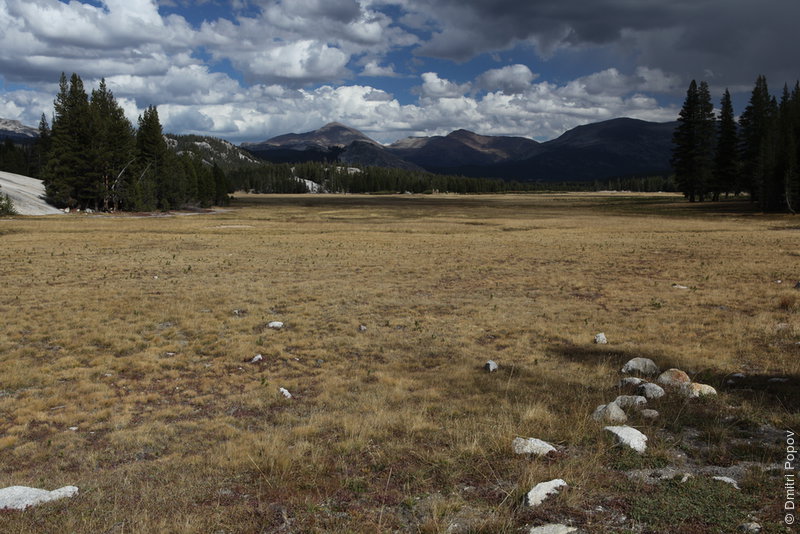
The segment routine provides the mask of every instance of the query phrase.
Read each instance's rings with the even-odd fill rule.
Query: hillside
[[[20,215],[49,215],[62,213],[62,211],[50,205],[44,200],[45,190],[44,184],[41,180],[7,172],[0,172],[0,194],[4,194],[11,198],[13,204],[16,212]]]
[[[20,121],[0,118],[0,140],[9,139],[16,143],[28,143],[34,141],[38,136],[38,129],[24,125]]]

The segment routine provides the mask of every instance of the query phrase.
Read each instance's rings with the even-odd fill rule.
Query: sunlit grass
[[[792,218],[731,211],[709,215],[686,206],[673,196],[536,195],[492,197],[244,197],[230,210],[210,215],[164,218],[70,216],[3,220],[0,235],[0,486],[27,485],[53,489],[70,483],[81,488],[80,497],[17,514],[0,514],[0,524],[15,532],[103,532],[123,523],[125,532],[272,532],[288,522],[294,532],[445,531],[458,514],[482,515],[471,523],[487,532],[514,532],[539,520],[519,503],[532,484],[554,478],[568,479],[571,488],[550,505],[553,518],[575,513],[607,497],[620,482],[605,469],[614,445],[587,415],[617,395],[618,370],[627,359],[641,355],[704,377],[721,390],[721,406],[735,405],[739,417],[787,428],[797,424],[797,406],[783,406],[767,393],[725,392],[723,379],[730,374],[795,377],[800,374],[800,324],[793,285],[797,280],[798,232]],[[655,435],[660,426],[678,427],[693,407],[666,403],[659,423],[631,422],[652,434],[651,465],[668,456],[672,443]],[[557,445],[564,454],[547,461],[514,457],[510,444],[515,436],[539,437]],[[728,431],[713,420],[706,432],[722,441]],[[501,364],[498,373],[486,374],[481,367],[490,358]],[[606,332],[609,345],[593,345],[596,332]],[[286,323],[281,331],[266,327],[274,320]]]

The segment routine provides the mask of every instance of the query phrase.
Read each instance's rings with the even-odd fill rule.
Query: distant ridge
[[[678,122],[658,123],[628,118],[619,118],[577,127],[548,142],[540,143],[524,137],[482,135],[463,129],[456,130],[445,136],[411,137],[399,140],[388,146],[381,145],[360,132],[339,123],[331,123],[311,132],[278,136],[263,142],[241,145],[262,159],[275,162],[338,161],[355,164],[411,169],[424,169],[431,172],[479,177],[494,177],[508,180],[553,182],[590,181],[626,176],[663,175],[671,173],[672,134]]]
[[[38,129],[24,125],[20,121],[0,118],[0,141],[6,139],[10,139],[15,142],[22,143],[28,143],[34,141],[39,135]]]

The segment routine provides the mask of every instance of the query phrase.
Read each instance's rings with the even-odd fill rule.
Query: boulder
[[[627,416],[620,406],[614,402],[612,402],[605,405],[601,405],[596,408],[592,415],[592,417],[595,421],[616,424],[626,423],[627,419]]]
[[[647,437],[639,431],[631,427],[623,425],[624,426],[608,426],[603,429],[613,434],[614,434],[620,444],[629,447],[642,455],[645,452],[646,448]]]
[[[550,444],[536,438],[528,438],[516,437],[512,443],[515,454],[530,454],[540,456],[556,451],[556,448]]]
[[[525,496],[525,502],[528,506],[535,507],[542,503],[545,499],[551,495],[558,494],[560,489],[567,486],[567,483],[561,479],[555,479],[550,481],[540,483],[533,487]]]
[[[622,373],[636,373],[649,376],[650,375],[657,375],[659,372],[659,368],[651,359],[640,357],[636,357],[625,363],[621,370]]]
[[[272,321],[267,324],[267,328],[274,329],[280,329],[284,328],[284,323],[280,321]]]
[[[288,399],[289,399],[293,398],[292,394],[286,389],[282,387],[280,387],[279,390],[282,395]]]
[[[599,333],[595,335],[594,342],[597,344],[607,344],[608,342],[606,337],[604,333]]]
[[[675,387],[680,387],[691,382],[691,380],[687,374],[683,371],[678,369],[672,368],[660,374],[656,380],[658,384]]]
[[[263,356],[260,354],[256,354],[250,361],[250,363],[257,363],[263,360]]]
[[[643,396],[648,399],[657,399],[662,397],[666,394],[663,388],[656,384],[650,383],[645,383],[640,385],[637,389],[637,394]]]
[[[643,406],[647,404],[647,400],[644,396],[636,395],[620,395],[612,402],[614,403],[624,410],[625,409],[632,408],[636,410],[642,409]]]
[[[755,522],[747,522],[749,523],[744,523],[738,526],[738,531],[747,534],[759,534],[762,530],[761,525]]]
[[[366,332],[367,329],[366,325],[362,324],[360,324],[358,328],[358,331],[361,332]]]
[[[723,476],[715,476],[711,479],[721,482],[726,483],[732,485],[735,489],[739,490],[740,488],[736,480],[732,478]]]
[[[575,527],[571,527],[561,524],[548,524],[537,527],[532,527],[528,534],[566,534],[575,533],[579,530]]]
[[[0,510],[24,510],[31,506],[77,495],[79,489],[74,486],[67,486],[51,491],[22,486],[13,486],[0,489]]]
[[[712,386],[704,384],[698,383],[691,383],[683,386],[682,391],[687,397],[692,398],[696,398],[707,395],[717,395],[717,391]]]
[[[658,418],[660,414],[659,413],[658,411],[651,409],[644,409],[639,412],[642,418],[650,420],[654,420]]]
[[[618,387],[636,387],[646,382],[643,379],[635,377],[625,377],[620,380]]]
[[[497,363],[492,360],[488,360],[484,366],[484,369],[488,371],[488,372],[492,372],[497,371],[498,367]]]

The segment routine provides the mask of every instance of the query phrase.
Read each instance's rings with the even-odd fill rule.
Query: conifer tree
[[[679,124],[673,135],[673,155],[671,160],[679,188],[691,202],[704,200],[712,175],[714,151],[714,115],[707,83],[703,82],[699,85],[692,79],[678,119]]]
[[[714,200],[718,200],[721,193],[727,193],[735,192],[738,185],[738,139],[737,128],[730,92],[726,89],[721,100],[714,171],[712,191]]]
[[[773,187],[775,167],[775,124],[777,112],[777,105],[774,99],[770,96],[765,76],[760,75],[757,79],[748,105],[740,117],[740,134],[743,187],[750,192],[752,199],[758,202],[761,209],[770,209],[775,202]]]

